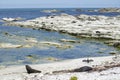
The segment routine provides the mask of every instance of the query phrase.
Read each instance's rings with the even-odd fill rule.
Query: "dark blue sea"
[[[0,44],[3,43],[4,43],[23,44],[21,40],[18,40],[18,39],[26,37],[36,38],[39,42],[40,41],[58,42],[59,43],[73,45],[74,47],[67,49],[60,49],[53,46],[50,46],[46,48],[40,48],[36,47],[28,48],[0,48],[0,65],[7,65],[5,66],[13,65],[32,64],[44,63],[53,62],[57,60],[58,61],[69,59],[73,59],[87,57],[88,57],[107,56],[111,54],[108,53],[113,52],[120,52],[114,48],[110,46],[105,45],[102,41],[91,39],[92,40],[86,39],[84,39],[72,36],[67,34],[63,34],[56,32],[51,32],[43,30],[35,30],[27,28],[23,28],[14,26],[5,26],[3,22],[0,22]],[[91,12],[87,11],[90,10],[97,10],[97,8],[82,8],[82,11],[76,11],[76,9],[74,8],[57,8],[57,10],[61,10],[61,12],[51,13],[46,13],[41,11],[46,10],[50,9],[48,8],[28,8],[30,9],[24,8],[19,8],[17,9],[0,9],[0,19],[4,18],[5,17],[10,17],[14,18],[18,17],[25,18],[25,20],[33,19],[39,17],[56,14],[57,15],[62,14],[60,13],[65,13],[73,15],[87,14],[88,15],[100,15],[111,16],[115,16],[120,15],[119,13],[109,13]],[[79,43],[63,43],[59,41],[61,39],[67,39],[78,40],[81,42]],[[9,37],[4,34],[6,32],[10,34],[18,37],[17,41],[14,37]]]

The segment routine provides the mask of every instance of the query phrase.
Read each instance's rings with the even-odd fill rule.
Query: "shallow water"
[[[104,56],[108,56],[110,52],[119,52],[114,48],[106,45],[99,41],[94,40],[90,40],[78,38],[71,36],[67,34],[63,34],[56,32],[50,32],[42,30],[34,30],[26,28],[17,27],[11,26],[5,26],[1,25],[3,24],[1,21],[0,26],[0,43],[4,43],[23,44],[27,44],[21,40],[27,37],[38,39],[36,40],[40,42],[43,41],[56,42],[62,44],[71,45],[74,47],[66,49],[61,49],[54,46],[45,46],[37,45],[30,48],[15,48],[11,49],[1,48],[0,51],[0,65],[14,65],[29,64],[33,64],[50,62],[59,61],[68,59],[72,59],[85,57]],[[28,19],[37,18],[35,17],[44,16],[49,14],[51,13],[47,13],[39,12],[44,9],[0,9],[0,18],[7,17],[20,17]],[[99,15],[115,16],[120,14],[114,13],[106,13],[90,12],[77,12],[72,9],[62,9],[60,10],[65,10],[66,13],[74,15],[79,14]],[[77,40],[81,42],[79,43],[74,43],[64,42],[60,42],[60,39],[66,39]],[[13,37],[5,35],[6,32],[15,37]],[[59,14],[61,13],[57,13],[55,14]],[[31,44],[30,42],[29,44]]]

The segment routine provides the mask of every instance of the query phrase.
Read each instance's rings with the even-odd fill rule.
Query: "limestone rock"
[[[43,29],[49,31],[55,31],[65,33],[67,33],[74,36],[87,37],[97,38],[112,39],[118,39],[116,40],[120,39],[120,16],[109,17],[105,16],[99,16],[95,15],[91,16],[89,15],[85,15],[81,14],[83,15],[74,16],[66,14],[62,14],[58,16],[54,16],[54,18],[51,18],[51,15],[49,18],[43,17],[38,18],[30,20],[19,22],[15,22],[7,23],[7,25],[18,26],[26,27],[29,28],[33,28],[38,30]]]

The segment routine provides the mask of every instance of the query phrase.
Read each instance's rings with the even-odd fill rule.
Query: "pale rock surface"
[[[60,14],[62,15],[51,17],[52,16],[46,17],[42,17],[30,20],[19,22],[12,22],[7,25],[12,25],[24,27],[36,29],[43,29],[51,31],[56,31],[64,33],[67,33],[72,35],[85,37],[102,38],[119,39],[120,39],[120,16],[110,17],[104,16],[100,16],[92,15],[94,16],[84,15],[74,16],[66,14]]]

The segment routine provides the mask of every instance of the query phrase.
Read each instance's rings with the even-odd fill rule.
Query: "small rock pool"
[[[96,40],[98,41],[91,39],[85,39],[79,38],[72,36],[71,36],[67,34],[63,34],[56,32],[50,32],[42,30],[35,30],[27,28],[16,27],[12,26],[0,26],[0,44],[4,43],[19,44],[25,45],[26,44],[34,44],[31,42],[25,42],[24,39],[28,38],[32,38],[38,41],[34,46],[30,47],[26,47],[8,48],[0,48],[0,65],[7,65],[5,66],[14,65],[30,64],[34,64],[45,63],[52,62],[64,60],[71,59],[81,58],[86,57],[93,57],[106,56],[111,55],[108,53],[112,52],[119,53],[116,49],[110,46],[105,45],[103,42]],[[73,47],[65,48],[59,48],[53,45],[41,45],[37,44],[40,42],[51,42],[58,43],[64,45],[70,45]],[[63,42],[59,41],[62,39],[71,40],[79,41],[81,43]]]

